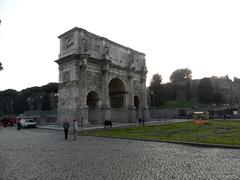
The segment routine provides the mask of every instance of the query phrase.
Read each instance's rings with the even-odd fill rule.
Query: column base
[[[149,121],[150,120],[149,115],[149,111],[148,107],[143,107],[143,114],[142,112],[143,116],[143,119],[144,117],[145,121]]]
[[[80,106],[78,109],[79,114],[78,115],[78,120],[77,120],[80,127],[87,127],[89,126],[88,115],[88,106]]]
[[[102,105],[101,108],[101,123],[102,123],[107,119],[111,120],[111,115],[110,106],[108,105]]]
[[[129,114],[128,122],[130,123],[134,123],[137,122],[136,117],[136,107],[134,106],[129,106],[128,111],[129,111],[128,115]]]

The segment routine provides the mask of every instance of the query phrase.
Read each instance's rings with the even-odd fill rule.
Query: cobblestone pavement
[[[41,129],[23,129],[17,132],[16,128],[0,128],[0,180],[46,180],[50,179],[59,180],[82,180],[95,179],[112,180],[119,179],[128,180],[135,180],[177,179],[182,180],[189,179],[193,180],[202,179],[215,179],[228,180],[240,179],[240,150],[234,149],[203,148],[176,144],[118,139],[90,137],[78,136],[76,141],[72,140],[72,135],[70,135],[69,140],[64,140],[64,136],[62,131],[47,130]]]

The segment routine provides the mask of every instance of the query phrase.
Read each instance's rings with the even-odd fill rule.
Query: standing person
[[[65,123],[64,121],[63,125],[65,137],[65,141],[67,139],[68,135],[68,130],[70,125],[69,124],[65,119]]]
[[[21,128],[21,124],[19,119],[17,119],[17,130],[20,130]]]
[[[142,125],[144,125],[145,124],[145,120],[143,118],[142,120]]]
[[[73,130],[74,136],[74,140],[76,140],[77,132],[78,128],[78,124],[76,120],[73,120]]]
[[[138,119],[139,125],[142,123],[142,119],[140,118]]]

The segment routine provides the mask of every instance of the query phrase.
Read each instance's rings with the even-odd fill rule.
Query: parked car
[[[16,123],[16,118],[8,117],[4,117],[0,119],[0,126],[4,126],[5,127],[10,126],[14,126]]]
[[[34,118],[29,118],[23,117],[25,118],[21,118],[20,121],[21,127],[25,128],[32,127],[36,127],[36,119]]]

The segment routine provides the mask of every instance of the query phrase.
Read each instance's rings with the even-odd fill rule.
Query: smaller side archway
[[[94,91],[91,91],[87,94],[86,103],[88,107],[88,117],[89,123],[94,124],[98,123],[100,119],[98,118],[100,117],[99,114],[99,98],[98,94]]]
[[[98,94],[94,91],[90,91],[87,95],[87,102],[86,103],[91,110],[92,107],[92,109],[96,108],[97,104],[98,106],[99,97],[98,99]]]
[[[137,110],[139,108],[140,104],[140,100],[138,96],[136,94],[134,97],[134,105],[136,108]]]

